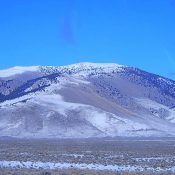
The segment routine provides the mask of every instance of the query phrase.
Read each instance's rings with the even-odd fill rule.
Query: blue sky
[[[175,79],[175,0],[24,0],[0,0],[0,7],[0,69],[19,65],[23,66],[34,65],[56,65],[54,66],[69,64],[77,62],[113,62],[136,67],[171,78]]]

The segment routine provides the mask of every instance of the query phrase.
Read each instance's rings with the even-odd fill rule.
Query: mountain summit
[[[79,63],[66,66],[58,66],[60,67],[48,66],[14,67],[6,70],[0,70],[0,136],[28,137],[43,138],[72,138],[98,137],[133,136],[175,136],[175,81],[131,67],[115,64],[103,63],[99,64],[95,63]]]

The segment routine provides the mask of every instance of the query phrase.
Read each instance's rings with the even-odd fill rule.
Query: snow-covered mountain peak
[[[124,66],[112,63],[97,63],[83,62],[81,63],[74,64],[63,66],[54,67],[52,66],[42,66],[41,68],[41,72],[43,72],[47,74],[56,73],[72,74],[81,75],[86,76],[93,73],[109,73],[114,71],[116,72],[121,71],[123,67],[127,67],[125,66]]]
[[[0,78],[3,78],[12,76],[26,72],[34,72],[39,71],[37,72],[48,74],[57,73],[74,74],[87,75],[95,71],[97,73],[106,72],[104,73],[109,73],[112,71],[119,71],[123,68],[121,67],[127,67],[118,64],[112,63],[99,63],[81,62],[83,63],[72,64],[64,66],[35,66],[23,67],[19,66],[13,67],[8,69],[0,70]]]
[[[92,69],[95,68],[114,68],[123,67],[123,65],[121,65],[113,63],[98,63],[86,62],[82,62],[80,63],[72,64],[65,66],[61,66],[63,67],[72,68],[76,68],[74,69],[79,68],[91,69],[90,68]]]

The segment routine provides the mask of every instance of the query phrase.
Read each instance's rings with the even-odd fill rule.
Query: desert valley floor
[[[109,138],[97,139],[96,138],[90,139],[22,139],[0,138],[0,174],[40,174],[46,175],[55,174],[105,174],[124,174],[127,172],[132,173],[165,174],[175,174],[175,138],[117,138],[113,139]]]

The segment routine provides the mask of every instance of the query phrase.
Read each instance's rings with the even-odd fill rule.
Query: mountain
[[[88,137],[143,136],[175,136],[175,81],[131,67],[114,64],[79,63],[71,65],[57,67],[47,66],[15,67],[0,71],[0,136],[28,137],[41,138],[69,138]]]

